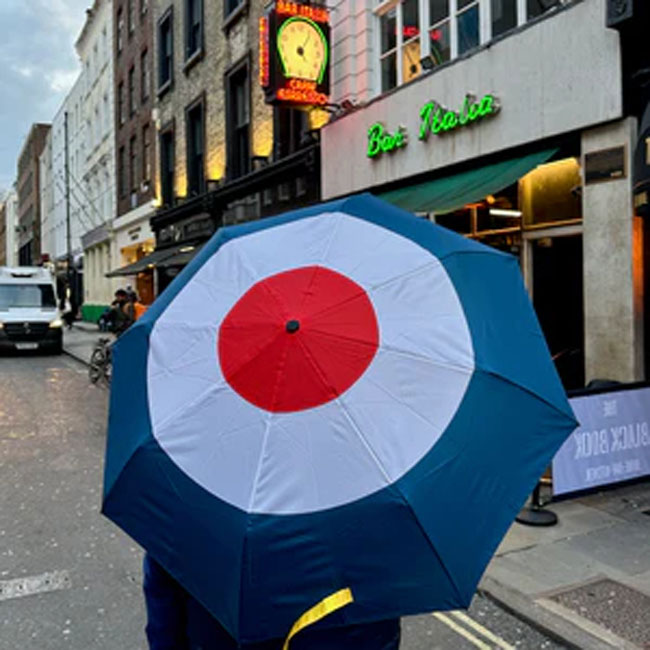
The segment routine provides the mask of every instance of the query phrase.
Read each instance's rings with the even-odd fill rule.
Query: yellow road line
[[[432,615],[449,627],[454,631],[469,641],[481,650],[492,650],[492,647],[482,641],[444,614],[436,612]]]
[[[471,627],[479,633],[485,638],[489,640],[504,650],[517,650],[514,646],[508,643],[503,639],[492,632],[464,613],[460,611],[451,611],[451,614],[467,625]]]

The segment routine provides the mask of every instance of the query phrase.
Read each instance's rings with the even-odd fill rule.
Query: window
[[[174,133],[172,128],[160,134],[160,156],[161,182],[162,200],[164,205],[172,205],[174,196],[174,169],[175,165],[174,150]]]
[[[225,0],[224,5],[224,11],[226,18],[241,6],[243,5],[245,0]]]
[[[117,13],[116,32],[116,39],[117,51],[119,55],[123,49],[123,36],[124,24],[122,8],[120,8]]]
[[[249,138],[250,104],[248,68],[247,62],[229,74],[227,85],[227,105],[228,169],[230,178],[236,178],[249,172],[250,164]]]
[[[457,30],[458,54],[461,55],[479,45],[479,4],[478,0],[457,0],[456,26]]]
[[[126,161],[125,156],[126,154],[125,149],[123,146],[119,148],[118,157],[118,187],[119,197],[122,198],[126,195]]]
[[[108,134],[110,130],[110,123],[111,117],[109,107],[109,103],[108,96],[106,93],[103,97],[103,107],[104,129],[104,135]]]
[[[451,59],[450,18],[448,0],[429,0],[429,35],[431,59],[434,66],[440,65],[445,62]]]
[[[149,125],[145,125],[142,130],[142,175],[143,181],[149,182],[151,179],[151,157],[150,129]]]
[[[135,4],[136,0],[127,0],[128,28],[129,36],[133,35],[135,28]]]
[[[118,86],[118,120],[120,125],[123,125],[125,121],[124,90],[124,85],[121,81]]]
[[[159,88],[162,91],[166,86],[172,82],[173,70],[173,26],[171,9],[161,19],[159,25]]]
[[[560,4],[560,0],[527,0],[527,19],[531,19],[541,15]]]
[[[512,29],[517,25],[517,0],[491,0],[491,8],[492,36],[495,37]]]
[[[560,0],[376,0],[376,6],[379,58],[377,83],[382,93],[407,82],[421,74],[423,61],[428,69],[433,68],[475,49],[482,43],[506,33],[519,25],[548,11],[558,4]]]
[[[130,138],[129,147],[129,157],[130,161],[129,170],[129,187],[132,193],[137,191],[138,177],[137,145],[137,140],[135,136]]]
[[[141,100],[143,104],[148,100],[150,89],[150,78],[149,59],[148,50],[144,50],[141,55]]]
[[[185,59],[187,60],[201,51],[203,46],[202,40],[203,38],[202,31],[203,11],[202,0],[185,0],[186,13],[185,28]]]
[[[302,110],[281,106],[274,108],[274,133],[275,155],[276,159],[280,159],[288,155],[297,151],[301,146],[307,130],[307,113]]]
[[[140,9],[141,15],[145,15],[148,10],[148,0],[140,0]]]
[[[134,66],[130,68],[128,75],[128,92],[129,110],[129,114],[132,115],[135,113],[137,108],[136,103],[135,80],[135,68]]]
[[[203,101],[201,100],[188,109],[186,113],[187,158],[188,191],[190,195],[195,194],[199,194],[205,191],[204,154],[205,147],[204,142],[205,137],[204,128],[204,110]]]

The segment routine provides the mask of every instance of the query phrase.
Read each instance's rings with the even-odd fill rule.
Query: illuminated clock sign
[[[260,18],[259,31],[259,81],[265,92],[267,103],[293,105],[326,105],[329,100],[330,79],[329,74],[330,41],[329,13],[326,8],[279,0]]]

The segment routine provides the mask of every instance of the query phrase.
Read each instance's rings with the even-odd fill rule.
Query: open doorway
[[[581,235],[542,237],[531,241],[532,251],[532,283],[533,303],[557,369],[566,391],[584,387],[584,323],[583,300],[583,260]]]

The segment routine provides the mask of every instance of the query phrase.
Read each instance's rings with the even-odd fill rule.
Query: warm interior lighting
[[[503,209],[491,208],[488,213],[492,216],[509,217],[513,218],[517,218],[521,217],[522,213],[520,210]]]
[[[268,158],[272,153],[273,149],[273,124],[272,117],[269,115],[268,119],[257,120],[253,132],[253,152],[255,156]]]
[[[329,121],[330,117],[330,113],[324,109],[318,108],[314,108],[308,111],[308,118],[310,130],[314,130],[319,129],[326,125]]]
[[[192,252],[195,248],[195,246],[190,246],[185,246],[179,249],[180,254],[181,253],[185,253]]]
[[[518,204],[522,211],[525,225],[532,224],[551,223],[559,221],[577,220],[582,218],[582,208],[580,194],[575,190],[582,187],[582,182],[579,163],[577,158],[567,158],[541,165],[524,176],[519,183],[519,199]]]
[[[488,194],[486,198],[486,202],[491,205],[493,205],[496,201],[495,197],[491,194]]]

